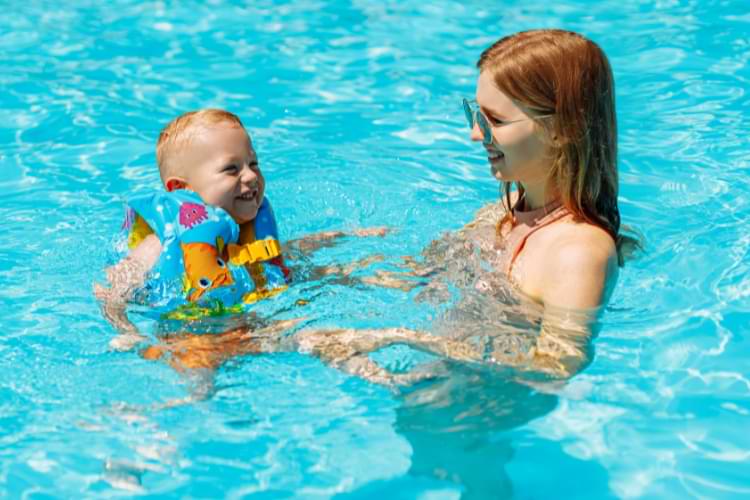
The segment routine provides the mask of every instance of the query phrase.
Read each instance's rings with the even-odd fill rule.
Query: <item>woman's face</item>
[[[476,93],[476,101],[481,111],[487,119],[492,129],[493,141],[492,145],[484,145],[487,152],[492,174],[497,180],[509,182],[520,182],[525,185],[546,182],[550,165],[547,145],[544,139],[545,131],[536,126],[532,119],[508,97],[495,86],[493,76],[485,70],[479,76]],[[482,134],[476,122],[471,132],[471,140],[482,142]]]

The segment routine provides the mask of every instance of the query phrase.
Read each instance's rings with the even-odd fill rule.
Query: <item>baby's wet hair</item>
[[[246,129],[238,116],[226,110],[213,108],[199,110],[187,112],[170,121],[160,132],[156,147],[157,162],[163,183],[171,176],[178,175],[178,166],[173,164],[169,161],[176,151],[187,146],[201,127],[209,127],[224,123],[240,127]]]

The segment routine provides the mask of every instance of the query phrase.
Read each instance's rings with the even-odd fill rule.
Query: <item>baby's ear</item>
[[[180,189],[184,189],[186,186],[186,182],[178,178],[170,177],[172,178],[167,179],[165,183],[165,187],[168,192],[171,192]]]

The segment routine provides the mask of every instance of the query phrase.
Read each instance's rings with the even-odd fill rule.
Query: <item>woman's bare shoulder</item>
[[[568,221],[561,225],[561,231],[558,237],[559,243],[587,247],[593,247],[611,252],[616,251],[615,241],[607,231],[600,227],[591,223],[583,222]]]
[[[612,261],[617,263],[617,251],[614,239],[604,230],[596,225],[580,222],[570,222],[559,225],[559,230],[550,243],[549,261],[557,265],[571,266],[596,267],[607,265]]]
[[[572,222],[560,225],[558,231],[549,243],[545,262],[547,282],[544,302],[571,308],[581,308],[597,307],[606,301],[610,283],[617,277],[617,252],[615,242],[607,232],[593,224]]]

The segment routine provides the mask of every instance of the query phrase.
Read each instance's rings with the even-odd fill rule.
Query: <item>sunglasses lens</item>
[[[469,125],[470,130],[474,125],[474,113],[468,101],[464,98],[463,101],[463,107],[465,114],[466,119]]]
[[[489,124],[483,114],[477,112],[477,123],[482,134],[483,138],[483,143],[486,145],[491,145],[493,142],[492,130]]]

